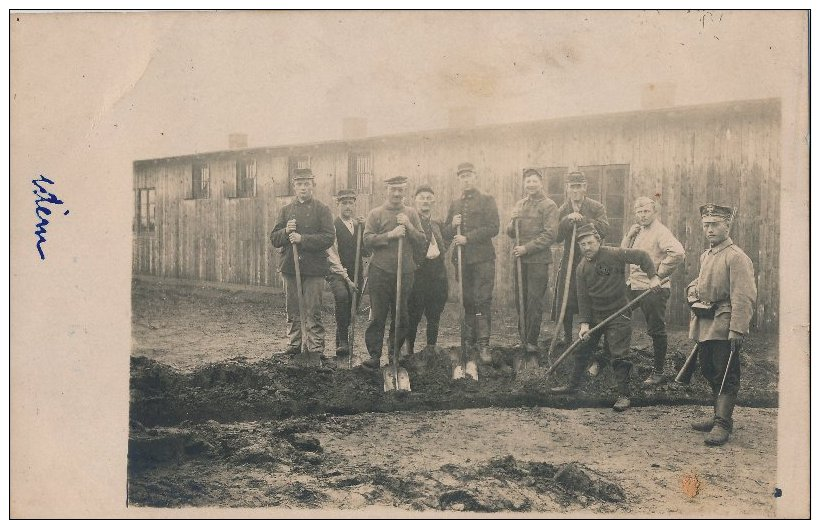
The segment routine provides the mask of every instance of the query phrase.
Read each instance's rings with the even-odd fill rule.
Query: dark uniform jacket
[[[628,303],[625,281],[625,269],[627,265],[632,264],[640,265],[641,269],[651,278],[657,274],[654,263],[648,253],[639,249],[630,249],[601,246],[596,256],[589,260],[585,258],[580,262],[576,270],[577,282],[577,293],[579,312],[579,322],[584,323],[591,323],[594,310],[596,315],[603,315],[608,316]]]
[[[499,217],[496,203],[493,197],[473,189],[464,193],[462,197],[451,202],[442,232],[445,239],[450,242],[457,233],[457,228],[451,225],[453,216],[457,214],[462,214],[462,234],[468,239],[463,252],[463,261],[465,265],[495,260],[495,253],[492,238],[498,234],[500,226]],[[457,264],[457,255],[453,254],[452,263]]]
[[[334,221],[339,258],[342,265],[348,273],[350,280],[355,280],[355,274],[354,267],[356,256],[356,248],[358,228],[354,223],[354,233],[351,232],[340,217],[336,217]],[[362,280],[362,259],[370,255],[370,251],[364,246],[364,241],[362,241],[360,256],[360,262],[358,266],[359,276],[358,280]]]
[[[307,201],[301,202],[297,199],[282,208],[270,237],[274,247],[280,248],[281,257],[280,270],[283,274],[296,275],[293,260],[293,250],[285,229],[288,220],[296,219],[296,231],[302,235],[302,242],[297,245],[299,253],[300,269],[302,276],[325,276],[330,273],[326,250],[333,245],[335,234],[331,209],[313,197]]]
[[[518,201],[515,207],[520,210],[519,225],[520,242],[526,249],[526,254],[520,258],[523,264],[549,264],[553,261],[550,247],[553,243],[557,234],[558,226],[558,206],[541,191],[533,196],[529,196]],[[508,225],[506,231],[511,238],[515,239],[515,224],[512,220]]]

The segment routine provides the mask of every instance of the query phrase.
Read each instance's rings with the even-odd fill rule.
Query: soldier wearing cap
[[[568,346],[572,341],[573,316],[578,312],[578,307],[575,274],[582,257],[580,249],[576,248],[572,266],[568,266],[570,248],[577,246],[571,242],[573,224],[578,227],[590,223],[594,224],[597,233],[602,240],[606,237],[609,231],[609,224],[603,204],[590,198],[586,197],[587,185],[587,180],[583,172],[573,172],[566,175],[565,180],[568,198],[559,208],[559,227],[556,242],[564,242],[563,254],[561,262],[559,278],[556,282],[558,287],[552,309],[552,320],[557,321],[562,303],[565,275],[570,275],[570,289],[563,323],[564,333],[564,340]]]
[[[714,416],[692,424],[694,430],[707,432],[704,442],[708,445],[721,445],[728,441],[733,425],[732,416],[740,381],[740,368],[739,349],[748,333],[757,295],[753,263],[743,250],[733,243],[729,235],[734,213],[731,208],[710,203],[700,207],[702,227],[711,247],[700,255],[700,269],[698,277],[687,286],[687,300],[691,309],[689,337],[698,342],[698,361],[703,375],[710,383],[715,401],[714,406]]]
[[[685,256],[684,248],[667,227],[657,219],[656,201],[648,197],[640,197],[634,202],[635,223],[620,243],[622,248],[632,247],[646,251],[652,259],[659,277],[663,279],[669,277],[684,260]],[[667,337],[665,321],[665,314],[671,286],[668,280],[660,291],[649,294],[640,301],[639,305],[647,323],[648,335],[652,338],[654,357],[654,370],[644,382],[647,386],[660,384],[665,380],[664,369],[667,350]],[[627,283],[631,291],[631,300],[649,288],[649,277],[636,265],[630,265]]]
[[[414,353],[417,329],[422,317],[426,315],[426,347],[436,347],[438,335],[440,318],[448,297],[448,277],[444,257],[450,243],[443,238],[441,222],[432,218],[432,208],[435,202],[435,193],[430,185],[425,184],[418,187],[415,192],[415,206],[419,214],[422,228],[426,238],[426,247],[414,277],[414,282],[408,305],[409,324],[406,342],[406,353],[410,355]]]
[[[629,264],[638,264],[649,278],[649,288],[655,291],[661,290],[661,284],[650,255],[642,250],[610,247],[601,245],[602,240],[593,224],[585,224],[577,229],[576,238],[583,257],[576,270],[580,328],[578,337],[584,340],[578,347],[569,384],[551,389],[557,393],[573,393],[577,391],[589,359],[601,337],[605,336],[613,358],[612,365],[617,385],[618,397],[612,408],[619,412],[630,408],[629,379],[633,364],[628,360],[632,328],[630,310],[618,315],[602,328],[590,334],[590,329],[608,318],[628,303],[626,287],[624,283],[625,268]]]
[[[334,219],[335,239],[333,246],[327,250],[331,273],[327,279],[335,300],[336,334],[336,356],[343,356],[348,355],[349,351],[348,333],[350,324],[352,299],[354,292],[361,291],[363,280],[362,272],[363,258],[369,256],[369,251],[363,247],[360,252],[359,264],[356,265],[356,247],[358,234],[363,227],[365,220],[363,216],[354,216],[356,204],[356,192],[351,189],[342,189],[337,194],[336,199],[339,215]],[[358,270],[358,288],[354,284]]]
[[[281,262],[279,268],[285,283],[288,332],[288,354],[299,353],[301,346],[301,328],[292,244],[296,244],[298,251],[303,295],[306,313],[307,349],[322,353],[324,349],[324,330],[321,318],[322,294],[325,278],[329,272],[327,249],[332,246],[335,234],[331,210],[312,196],[315,186],[314,175],[310,169],[296,169],[292,181],[295,197],[294,201],[282,208],[270,237],[274,247],[280,248]]]
[[[543,181],[541,172],[534,169],[526,169],[523,174],[523,182],[526,196],[517,202],[512,212],[511,219],[505,231],[511,238],[515,238],[515,221],[519,222],[520,245],[513,247],[513,255],[517,258],[521,258],[522,270],[522,280],[525,309],[518,309],[519,319],[523,321],[527,351],[536,352],[543,314],[548,295],[549,265],[552,261],[551,247],[557,234],[558,224],[558,206],[543,192]],[[517,275],[514,279],[514,286],[517,294]],[[518,297],[515,304],[519,305]]]
[[[414,208],[404,205],[404,198],[407,192],[407,177],[398,176],[386,180],[387,199],[384,204],[371,210],[366,220],[364,232],[364,245],[373,252],[369,270],[369,286],[371,305],[371,319],[365,333],[365,340],[370,359],[364,361],[363,365],[368,368],[378,368],[382,351],[387,315],[395,312],[397,276],[402,276],[401,315],[393,318],[391,326],[391,337],[395,336],[395,340],[402,344],[407,334],[408,323],[407,304],[409,294],[413,287],[414,273],[417,267],[414,259],[415,251],[424,247],[426,240],[418,214]],[[397,273],[398,263],[398,241],[403,236],[405,240],[402,258],[402,273]],[[389,354],[392,362],[393,349],[389,348]]]
[[[461,340],[462,348],[467,348],[471,358],[475,354],[474,350],[477,345],[485,354],[485,360],[489,355],[491,324],[492,298],[495,276],[495,252],[492,240],[499,232],[500,223],[496,202],[491,195],[482,193],[476,188],[478,176],[472,163],[465,162],[458,165],[456,172],[461,188],[461,196],[450,204],[443,232],[445,240],[452,240],[453,246],[463,246],[463,283],[465,317],[461,331]],[[452,263],[457,264],[457,254],[452,254]],[[461,233],[457,233],[460,225]]]

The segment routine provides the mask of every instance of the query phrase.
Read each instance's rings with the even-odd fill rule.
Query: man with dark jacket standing
[[[521,259],[522,269],[522,281],[525,309],[518,309],[519,321],[523,320],[527,352],[536,353],[540,332],[543,312],[547,302],[549,277],[549,267],[552,261],[551,246],[557,234],[558,222],[558,206],[544,194],[542,175],[537,169],[526,169],[523,174],[524,188],[527,196],[517,202],[506,230],[511,238],[515,239],[515,220],[519,222],[520,245],[513,248],[513,256]],[[518,295],[518,278],[514,276],[514,287]],[[517,307],[520,299],[515,297]]]
[[[444,257],[450,243],[443,238],[441,223],[432,218],[432,208],[435,201],[435,194],[431,186],[425,184],[418,187],[415,193],[415,204],[426,239],[425,253],[414,276],[414,282],[408,305],[409,324],[406,342],[406,354],[410,355],[414,354],[417,329],[423,315],[426,316],[426,347],[436,347],[438,335],[440,318],[448,298],[448,277]]]
[[[336,255],[344,271],[338,273],[333,271],[328,275],[327,280],[333,294],[335,302],[336,334],[336,356],[345,356],[349,355],[349,347],[348,334],[350,325],[352,300],[354,291],[361,291],[363,283],[362,268],[362,260],[370,254],[368,250],[362,246],[358,265],[356,265],[356,249],[358,233],[362,232],[365,220],[362,216],[355,217],[356,193],[353,189],[342,189],[337,194],[336,198],[339,214],[334,221],[336,239],[329,253],[332,261]],[[358,287],[353,287],[356,276],[358,270]],[[332,262],[331,260],[331,271],[335,270]]]
[[[324,330],[321,317],[322,295],[325,279],[329,272],[327,250],[334,242],[333,215],[328,207],[313,197],[315,185],[314,176],[310,169],[297,169],[292,178],[295,200],[282,208],[270,237],[274,247],[280,248],[281,262],[279,267],[285,282],[287,321],[289,326],[288,337],[288,354],[300,353],[302,338],[292,244],[296,244],[299,257],[302,289],[306,313],[307,349],[321,353],[324,349]]]
[[[583,172],[571,172],[565,177],[568,199],[559,207],[559,224],[557,242],[564,241],[564,247],[559,276],[556,282],[558,288],[552,310],[552,320],[557,322],[562,301],[565,276],[570,275],[570,286],[566,310],[563,322],[564,334],[564,340],[568,346],[572,341],[573,316],[578,313],[578,306],[575,274],[577,266],[582,259],[582,255],[577,245],[577,234],[575,244],[571,242],[573,223],[579,227],[585,224],[592,223],[595,227],[597,233],[602,240],[607,236],[609,229],[609,224],[604,206],[599,202],[586,197],[587,185],[587,180]],[[570,248],[576,247],[572,266],[568,266]]]
[[[708,203],[700,208],[703,230],[711,247],[701,254],[699,276],[687,286],[687,300],[691,309],[689,337],[698,343],[698,363],[704,376],[710,383],[715,401],[714,406],[714,416],[692,424],[693,429],[707,433],[704,440],[707,445],[721,445],[727,442],[734,426],[732,417],[740,381],[740,348],[749,330],[757,294],[753,263],[743,250],[733,243],[729,235],[734,215],[732,208]]]
[[[362,364],[367,368],[375,369],[379,367],[383,344],[386,321],[389,314],[395,314],[397,276],[402,276],[402,287],[400,316],[393,316],[393,324],[395,339],[400,346],[404,341],[407,333],[408,321],[407,303],[409,294],[412,290],[416,265],[413,253],[425,245],[425,237],[417,212],[412,207],[404,205],[404,200],[407,190],[407,177],[398,176],[386,180],[387,192],[387,199],[384,204],[371,210],[367,218],[364,231],[364,243],[373,253],[369,269],[369,286],[371,306],[371,319],[365,333],[366,347],[371,357]],[[402,255],[402,272],[398,274],[398,242],[400,238],[404,239]],[[389,358],[393,358],[393,349],[389,347]]]
[[[557,393],[573,393],[577,391],[589,358],[602,336],[605,335],[613,359],[612,364],[619,396],[613,406],[614,411],[624,411],[630,407],[629,379],[633,363],[629,362],[631,331],[631,311],[627,310],[610,321],[607,325],[591,334],[590,329],[605,320],[628,303],[626,287],[624,282],[625,268],[630,264],[638,264],[649,278],[649,288],[656,292],[662,289],[651,257],[645,251],[602,246],[600,237],[593,224],[587,224],[577,229],[576,235],[583,257],[576,270],[580,325],[579,337],[584,340],[577,348],[569,384],[551,389]]]
[[[500,223],[496,202],[491,195],[481,193],[476,187],[478,176],[473,165],[469,163],[463,163],[458,166],[456,173],[460,183],[462,193],[461,197],[451,202],[443,231],[445,240],[452,241],[453,245],[463,247],[463,282],[465,318],[461,330],[461,348],[466,348],[470,359],[468,363],[468,375],[477,380],[477,373],[471,373],[475,368],[474,351],[477,344],[486,359],[490,357],[489,353],[491,328],[492,297],[495,277],[495,252],[492,240],[499,232]],[[457,264],[457,255],[454,251],[452,258],[453,263]],[[460,225],[461,233],[457,233]]]

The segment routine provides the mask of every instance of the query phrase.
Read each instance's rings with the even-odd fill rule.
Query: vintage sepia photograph
[[[21,96],[39,80],[27,64],[50,59],[66,87],[89,93],[62,122],[61,137],[75,171],[46,169],[33,159],[46,131],[27,126],[25,116],[50,110],[30,97],[11,116],[23,129],[12,142],[31,169],[12,173],[35,194],[37,208],[25,201],[19,255],[36,267],[76,263],[82,246],[70,233],[110,233],[118,248],[95,250],[87,280],[115,278],[109,299],[118,339],[99,346],[117,368],[97,371],[113,385],[89,392],[121,405],[110,477],[129,514],[208,508],[276,508],[277,514],[323,509],[344,516],[446,512],[665,517],[808,516],[808,266],[786,263],[783,249],[808,243],[808,11],[565,11],[278,11],[11,13],[12,94]],[[21,411],[11,449],[39,424],[30,411]],[[74,190],[70,176],[86,182],[113,182],[106,192]],[[95,217],[86,206],[109,191],[113,200]],[[80,380],[88,373],[70,362],[62,367]],[[116,220],[109,228],[90,224],[104,214]],[[97,397],[78,399],[92,414]],[[83,333],[80,318],[71,322],[71,335]]]

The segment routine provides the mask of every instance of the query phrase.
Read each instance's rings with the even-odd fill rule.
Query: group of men
[[[448,293],[448,275],[444,260],[447,249],[454,248],[452,259],[462,291],[461,349],[470,363],[466,375],[477,379],[476,363],[491,363],[492,302],[497,258],[492,240],[501,230],[496,199],[478,189],[478,173],[471,163],[461,163],[455,171],[461,195],[450,203],[444,222],[431,218],[436,192],[427,184],[415,189],[413,206],[406,205],[408,182],[404,176],[386,180],[386,201],[363,217],[355,215],[356,192],[343,189],[335,196],[340,215],[334,220],[329,208],[313,198],[314,179],[311,170],[297,170],[292,180],[296,199],[282,209],[270,239],[282,252],[281,271],[285,282],[290,353],[299,352],[302,341],[297,302],[293,250],[298,251],[307,326],[307,349],[325,351],[321,315],[321,293],[326,278],[336,301],[336,355],[348,356],[351,301],[362,291],[362,258],[370,256],[368,278],[371,312],[364,338],[368,354],[362,365],[373,370],[379,367],[388,319],[395,311],[398,296],[400,313],[389,321],[389,344],[396,340],[406,355],[415,352],[416,332],[422,316],[427,317],[426,348],[437,348],[438,326]],[[587,180],[582,172],[571,172],[565,176],[567,199],[560,207],[545,194],[541,171],[527,168],[522,179],[525,196],[515,204],[505,232],[516,241],[511,253],[522,268],[513,288],[522,293],[523,309],[516,299],[522,343],[528,352],[538,353],[543,314],[547,306],[552,244],[564,242],[551,319],[557,321],[563,307],[564,346],[572,344],[574,315],[578,315],[578,344],[568,384],[551,389],[557,393],[577,393],[585,373],[596,376],[603,362],[610,361],[618,388],[613,410],[624,411],[630,407],[631,308],[641,308],[653,345],[654,369],[643,385],[663,384],[667,347],[665,315],[671,287],[669,277],[685,259],[684,247],[658,219],[657,202],[644,196],[634,201],[635,222],[618,247],[601,245],[610,230],[604,205],[586,196]],[[695,430],[707,432],[705,443],[716,446],[728,441],[740,375],[738,348],[748,332],[756,295],[753,265],[746,254],[728,238],[735,211],[708,203],[700,208],[702,227],[710,246],[700,257],[700,274],[687,288],[686,299],[692,309],[689,336],[697,342],[702,373],[711,384],[714,396],[714,416],[692,425]],[[563,302],[563,287],[569,276],[568,301]],[[603,336],[602,356],[595,352]],[[396,294],[398,276],[403,290]],[[638,303],[630,307],[629,302],[640,296]]]

